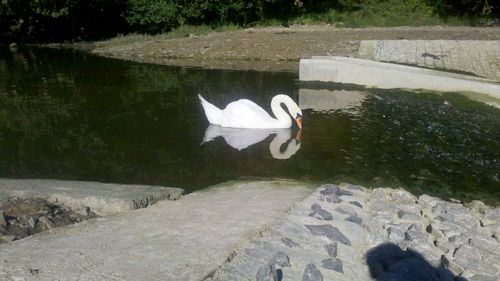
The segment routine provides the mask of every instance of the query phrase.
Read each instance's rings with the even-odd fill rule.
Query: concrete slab
[[[307,184],[282,180],[273,181],[241,182],[231,182],[205,190],[186,195],[177,201],[162,201],[149,208],[121,213],[58,229],[7,244],[0,245],[0,280],[202,280],[210,276],[224,262],[231,259],[235,251],[248,245],[249,241],[258,237],[292,207],[295,203],[304,199],[313,191]]]
[[[50,202],[59,202],[73,209],[77,210],[81,208],[88,207],[96,213],[102,216],[134,209],[143,208],[162,200],[177,200],[183,195],[183,189],[170,187],[139,185],[134,185],[112,184],[92,182],[50,180],[32,180],[0,179],[0,199],[13,196],[20,197],[39,197],[44,198]]]
[[[399,88],[412,89],[423,89],[446,92],[473,92],[487,95],[496,99],[500,99],[500,84],[492,82],[489,80],[470,76],[408,66],[386,63],[354,58],[338,57],[314,57],[311,59],[304,59],[300,61],[300,71],[299,76],[301,81],[318,81],[342,83],[354,84],[385,89]]]
[[[478,76],[485,77],[496,81],[500,81],[500,40],[390,40],[368,40],[366,41],[361,41],[359,49],[359,57],[372,60],[410,65],[472,73]]]

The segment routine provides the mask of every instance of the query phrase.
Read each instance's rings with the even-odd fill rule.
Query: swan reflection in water
[[[223,127],[216,125],[209,125],[206,130],[202,144],[209,142],[218,137],[223,137],[226,143],[232,147],[240,151],[254,144],[264,141],[269,135],[273,134],[275,135],[268,147],[273,158],[278,159],[288,159],[296,153],[301,148],[301,131],[299,130],[294,138],[292,138],[292,131],[290,128],[282,129],[253,129],[231,128]],[[284,144],[286,144],[284,151],[281,149]]]

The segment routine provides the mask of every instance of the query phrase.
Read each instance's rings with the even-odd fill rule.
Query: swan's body
[[[302,125],[302,112],[296,103],[289,97],[285,95],[278,95],[272,98],[271,108],[276,118],[272,117],[262,108],[250,100],[242,99],[230,103],[222,110],[207,101],[200,95],[198,95],[208,120],[211,124],[218,125],[223,127],[238,128],[265,129],[289,128],[293,125],[290,116],[296,119],[297,124],[301,129]],[[284,104],[289,111],[290,115],[283,109],[280,104]]]
[[[275,136],[269,145],[269,150],[273,158],[278,159],[288,159],[296,153],[301,148],[300,137],[300,133],[294,138],[296,139],[291,138],[291,128],[281,129],[265,129],[251,130],[239,128],[226,128],[215,125],[209,125],[206,130],[202,144],[213,140],[219,137],[222,137],[228,145],[240,151],[247,148],[268,138],[271,134],[275,134]],[[286,144],[285,149],[282,149],[284,144]]]

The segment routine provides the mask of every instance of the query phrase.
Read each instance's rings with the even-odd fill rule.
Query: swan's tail
[[[212,104],[207,101],[199,94],[198,95],[204,110],[206,116],[210,124],[220,125],[221,114],[221,110]]]

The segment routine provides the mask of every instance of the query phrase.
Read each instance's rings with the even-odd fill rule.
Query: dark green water
[[[224,181],[241,177],[281,177],[319,181],[346,181],[372,186],[404,186],[414,193],[428,193],[446,198],[453,197],[467,200],[480,199],[493,204],[500,202],[500,110],[468,99],[459,95],[347,89],[336,86],[333,91],[318,92],[317,85],[299,85],[296,74],[192,69],[140,64],[96,57],[77,52],[54,50],[28,49],[12,54],[7,48],[0,50],[0,178],[43,178],[179,186],[191,191]],[[196,96],[199,92],[219,107],[244,96],[266,106],[276,93],[288,94],[304,107],[304,127],[300,147],[292,140],[281,145],[282,154],[287,147],[295,147],[296,152],[287,159],[274,159],[268,147],[276,134],[260,136],[266,139],[240,151],[230,146],[221,137],[201,145],[208,125]],[[243,132],[230,132],[233,141],[248,141],[249,137]],[[281,132],[282,137],[295,136],[295,129]]]

